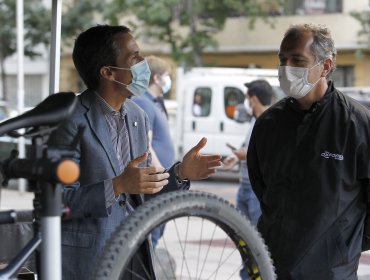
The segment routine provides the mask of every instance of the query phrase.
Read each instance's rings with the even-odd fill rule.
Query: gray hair
[[[313,36],[313,42],[311,46],[311,50],[314,56],[317,63],[329,58],[333,61],[333,66],[328,76],[329,77],[334,71],[336,67],[336,61],[337,51],[334,45],[334,41],[333,40],[329,29],[323,25],[305,24],[297,24],[292,26],[285,32],[284,39],[288,37],[299,37],[302,33],[307,32],[311,32]]]

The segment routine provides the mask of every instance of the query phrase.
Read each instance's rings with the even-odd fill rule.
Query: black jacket
[[[309,111],[301,111],[295,99],[285,98],[269,109],[256,121],[249,146],[247,159],[250,179],[253,189],[261,203],[262,215],[258,226],[271,252],[279,279],[319,280],[340,279],[356,279],[356,272],[361,250],[369,249],[370,227],[370,152],[370,110],[337,90],[329,82],[329,87],[324,97],[313,105]]]

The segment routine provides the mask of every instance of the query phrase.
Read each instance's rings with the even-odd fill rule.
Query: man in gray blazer
[[[145,113],[129,99],[133,95],[141,95],[147,88],[150,76],[150,71],[144,58],[140,55],[140,51],[128,28],[123,26],[104,26],[93,27],[80,34],[76,40],[73,52],[73,61],[82,79],[87,86],[87,90],[78,96],[79,101],[73,116],[52,135],[49,142],[54,146],[63,147],[69,146],[78,133],[80,127],[86,128],[77,147],[76,158],[80,165],[81,173],[78,183],[64,188],[64,203],[71,209],[71,219],[62,223],[62,245],[63,279],[89,279],[104,244],[118,225],[139,205],[143,202],[143,194],[152,195],[164,192],[190,188],[189,180],[197,180],[206,178],[215,172],[215,168],[221,165],[219,155],[201,155],[200,151],[208,141],[204,138],[184,156],[183,161],[174,164],[168,171],[161,167],[150,166],[151,157],[148,151],[148,138],[149,122]],[[148,244],[147,243],[141,253],[151,264]],[[136,273],[141,273],[139,268]]]

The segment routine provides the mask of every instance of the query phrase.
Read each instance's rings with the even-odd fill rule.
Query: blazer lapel
[[[134,159],[141,155],[138,151],[137,148],[138,147],[137,143],[139,143],[139,134],[138,130],[140,125],[145,125],[141,123],[140,124],[137,111],[133,107],[128,104],[130,102],[125,102],[124,106],[127,113],[126,117],[127,125],[130,141],[131,158]],[[135,206],[142,204],[144,200],[144,196],[140,194],[136,194],[138,195],[131,195],[132,200],[133,200],[136,205]]]
[[[86,113],[87,120],[93,133],[102,146],[106,153],[110,161],[112,167],[116,175],[120,175],[120,170],[118,161],[117,156],[114,150],[112,142],[106,122],[105,118],[99,107],[95,105],[99,104],[93,99],[97,98],[94,92],[90,91],[91,92],[87,92],[81,96],[82,100],[82,104],[89,110]]]
[[[127,103],[124,104],[127,113],[126,115],[126,119],[129,136],[130,142],[130,147],[131,159],[134,159],[139,156],[137,149],[137,143],[139,143],[138,134],[138,126],[141,125],[138,120],[137,114],[138,113],[133,110],[132,106],[127,106]]]

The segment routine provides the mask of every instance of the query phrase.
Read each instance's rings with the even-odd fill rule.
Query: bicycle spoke
[[[138,274],[134,271],[130,269],[126,268],[125,272],[127,272],[134,276],[138,277],[140,280],[147,280],[147,279],[142,277],[142,276]]]
[[[227,236],[224,240],[224,243],[222,251],[220,257],[218,265],[216,271],[214,279],[216,280],[217,276],[217,274],[219,270],[223,256],[223,255],[225,251],[226,245],[228,240]],[[210,279],[210,278],[211,277],[207,278]]]
[[[142,278],[143,276],[140,275],[131,270],[130,269],[131,274],[141,278],[141,279],[151,279],[151,277],[150,273],[145,265],[143,260],[140,255],[136,254],[133,257],[132,261],[133,263],[137,259],[140,264],[141,269],[142,268],[144,273],[147,278]],[[129,271],[129,269],[127,269],[125,270]]]
[[[182,276],[182,269],[184,262],[188,273],[188,277],[191,278],[189,268],[187,262],[186,263],[185,253],[184,249],[182,245],[178,228],[176,221],[177,220],[172,221],[174,222],[175,227],[179,242],[179,243],[181,250],[183,258],[182,260],[181,269],[180,280],[181,280]],[[188,228],[188,223],[186,227]]]
[[[167,272],[165,270],[162,265],[162,262],[159,258],[155,250],[154,249],[154,254],[155,258],[157,261],[157,262],[159,265],[166,279],[169,280],[168,275],[167,277]],[[170,264],[171,266],[171,261]]]
[[[199,242],[198,251],[198,256],[196,270],[196,278],[198,275],[198,270],[200,259],[201,243],[202,242]],[[199,240],[202,240],[203,230],[204,223],[204,219],[202,219],[201,227],[200,236]]]
[[[218,266],[218,268],[222,267],[235,253],[238,253],[239,255],[239,250],[238,252],[237,247],[234,247],[234,250],[229,253],[226,257]],[[208,279],[214,275],[218,270],[217,268],[210,276]],[[227,238],[226,239],[225,245],[227,242],[227,240],[231,240]],[[242,266],[241,264],[239,267],[239,271]],[[236,271],[238,271],[237,269]]]
[[[266,280],[275,279],[275,277],[268,254],[261,239],[247,220],[229,204],[209,194],[205,194],[186,192],[176,192],[172,194],[165,194],[160,199],[153,198],[147,206],[136,210],[132,215],[114,236],[116,241],[112,240],[106,252],[101,272],[96,280],[118,280],[116,271],[122,271],[128,266],[142,277],[140,278],[135,275],[136,279],[150,278],[146,274],[135,266],[131,266],[127,254],[132,248],[132,242],[138,240],[141,244],[147,237],[147,232],[151,231],[165,221],[166,228],[156,248],[154,268],[157,280],[229,280],[240,279],[239,272],[249,274],[251,280],[261,279]],[[142,263],[146,263],[146,255],[142,255]],[[123,246],[117,250],[117,242]],[[106,271],[114,272],[110,276]],[[144,225],[144,230],[138,225]],[[135,264],[140,264],[138,259]],[[152,215],[153,210],[156,215]]]
[[[163,234],[160,240],[162,241],[164,249],[165,249],[168,261],[170,265],[171,272],[170,273],[175,276],[176,274],[175,269],[171,260],[171,255],[169,253],[169,249],[167,245],[166,239],[166,235],[164,234]],[[167,274],[167,273],[164,269],[162,265],[161,266],[163,272],[164,272],[166,279],[170,279]],[[158,262],[163,263],[159,261],[159,259],[158,258]]]
[[[199,278],[201,278],[202,273],[204,269],[205,264],[208,257],[208,254],[213,240],[214,236],[217,226],[218,225],[214,224],[214,228],[211,239],[210,238],[210,242],[207,250],[206,255],[204,259],[203,265],[200,273]]]

